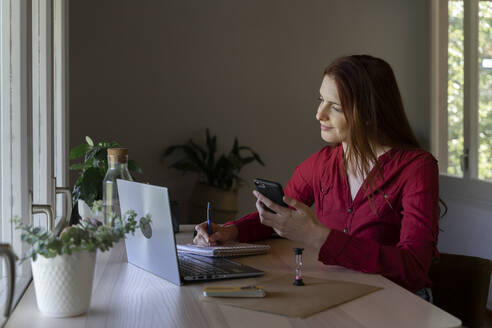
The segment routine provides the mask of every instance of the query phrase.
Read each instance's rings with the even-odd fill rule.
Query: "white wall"
[[[138,161],[145,172],[136,179],[169,186],[171,198],[179,201],[181,222],[187,222],[187,205],[195,177],[184,176],[159,162],[160,152],[167,146],[182,143],[191,137],[198,142],[203,142],[205,128],[209,127],[217,135],[221,150],[230,150],[234,136],[238,136],[240,142],[255,149],[267,163],[266,167],[255,164],[243,168],[242,177],[248,181],[257,176],[286,182],[297,164],[324,145],[319,136],[319,126],[315,120],[318,92],[324,68],[339,55],[366,53],[386,59],[394,67],[411,123],[424,146],[429,145],[429,48],[429,8],[426,0],[325,0],[313,1],[260,0],[236,1],[224,0],[204,1],[192,0],[170,1],[91,0],[70,2],[70,135],[71,147],[83,142],[85,134],[97,140],[116,140],[130,149],[130,157]],[[250,184],[240,190],[239,211],[240,215],[255,209]]]

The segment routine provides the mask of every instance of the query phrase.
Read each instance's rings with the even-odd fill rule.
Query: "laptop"
[[[266,273],[256,269],[225,258],[213,258],[192,254],[181,253],[177,251],[171,216],[168,189],[164,187],[117,179],[117,185],[121,211],[123,215],[129,210],[134,210],[137,214],[137,220],[147,214],[151,214],[151,224],[136,231],[134,235],[129,234],[125,240],[128,262],[147,271],[167,280],[176,285],[181,285],[186,282],[215,280],[222,279],[252,277]]]

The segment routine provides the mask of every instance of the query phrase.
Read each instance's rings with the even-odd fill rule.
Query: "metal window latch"
[[[468,170],[469,164],[469,149],[464,149],[464,153],[461,155],[460,156],[460,165],[462,172],[464,172]]]
[[[72,210],[72,194],[70,189],[66,187],[56,187],[55,190],[55,194],[65,194],[66,200],[66,220],[67,226],[70,222],[70,221]],[[56,198],[54,198],[55,200],[55,205],[56,203]]]
[[[14,292],[16,275],[15,273],[16,269],[15,263],[17,259],[17,257],[12,250],[10,244],[0,243],[0,257],[4,257],[6,258],[8,277],[8,293],[5,308],[4,317],[8,318],[10,314],[13,301]]]
[[[65,219],[67,224],[68,225],[70,221],[72,209],[72,195],[70,189],[67,187],[56,187],[56,177],[53,177],[53,190],[54,188],[53,195],[53,200],[54,204],[53,206],[55,213],[57,210],[56,194],[65,194],[66,200],[65,199],[66,207],[66,215]]]
[[[55,218],[56,204],[56,194],[66,194],[66,217],[64,218],[68,224],[71,216],[72,208],[72,195],[70,189],[66,187],[56,187],[56,178],[53,178],[53,206],[46,204],[33,204],[33,196],[32,191],[29,191],[29,203],[31,210],[31,212],[29,220],[29,224],[33,225],[33,220],[32,216],[35,214],[45,214],[47,219],[47,228],[49,231],[53,231],[54,222]]]
[[[46,215],[47,223],[47,227],[48,231],[52,231],[53,229],[54,217],[53,209],[51,205],[43,204],[33,204],[33,195],[31,189],[29,192],[29,207],[31,208],[30,213],[29,221],[29,225],[33,225],[33,215],[36,214],[44,214]]]

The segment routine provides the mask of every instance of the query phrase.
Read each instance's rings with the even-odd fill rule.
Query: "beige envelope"
[[[284,274],[273,277],[257,278],[255,283],[264,287],[267,295],[263,298],[230,298],[208,297],[202,296],[200,300],[222,305],[226,305],[294,317],[304,318],[333,307],[355,299],[378,290],[382,288],[363,284],[340,281],[329,280],[306,276],[303,278],[305,286],[293,286],[294,276],[290,274]],[[226,283],[222,282],[221,285],[235,285],[229,281]]]

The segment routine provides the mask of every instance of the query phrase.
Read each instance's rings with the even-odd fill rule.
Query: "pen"
[[[208,234],[211,235],[213,233],[212,228],[210,217],[211,204],[209,201],[207,204],[207,220],[208,230]]]

